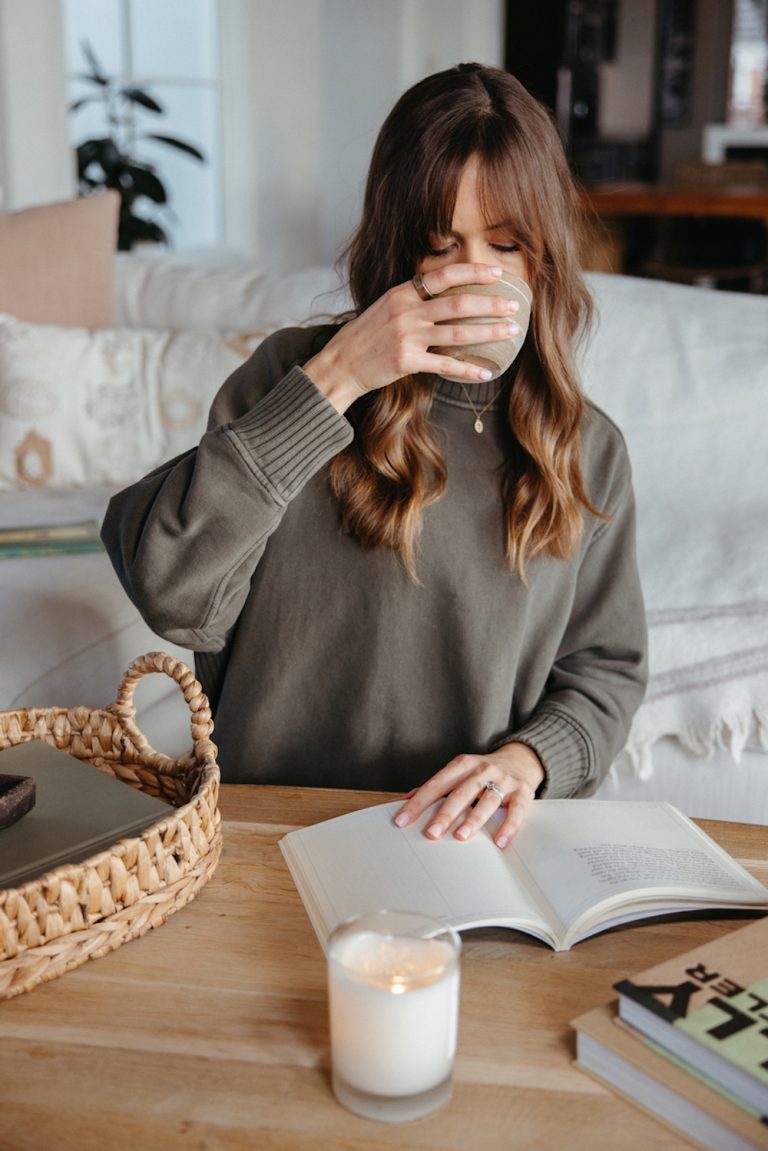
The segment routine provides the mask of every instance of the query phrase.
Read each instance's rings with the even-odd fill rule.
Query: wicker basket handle
[[[194,747],[194,757],[200,763],[207,759],[215,759],[217,750],[210,737],[214,728],[208,699],[194,674],[185,663],[164,652],[150,652],[133,660],[123,677],[114,703],[108,709],[118,716],[125,731],[143,755],[159,763],[174,763],[172,759],[154,749],[137,725],[134,698],[135,687],[145,675],[157,672],[165,673],[179,685],[191,714],[191,730]]]

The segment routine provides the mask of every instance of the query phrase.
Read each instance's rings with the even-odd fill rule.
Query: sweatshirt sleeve
[[[617,460],[615,480],[621,480],[621,490],[606,519],[597,523],[582,557],[569,622],[561,638],[544,693],[532,714],[516,729],[496,742],[496,747],[513,742],[525,743],[537,753],[544,767],[545,780],[537,792],[538,797],[562,798],[594,791],[626,741],[632,719],[643,698],[647,680],[647,634],[643,598],[637,566],[635,536],[635,505],[628,460],[623,449]]]
[[[110,500],[101,535],[123,587],[151,628],[166,639],[196,651],[220,651],[248,595],[251,577],[287,506],[318,471],[353,439],[352,426],[327,400],[299,365],[311,356],[310,330],[298,329],[279,332],[261,345],[250,359],[227,380],[213,403],[208,429],[197,448],[167,463]]]

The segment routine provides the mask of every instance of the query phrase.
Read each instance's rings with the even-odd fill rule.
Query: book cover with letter
[[[36,786],[35,805],[22,819],[0,831],[0,888],[15,887],[62,864],[79,862],[125,838],[136,835],[171,812],[170,805],[158,798],[148,795],[40,740],[34,740],[0,751],[0,774],[34,777]]]
[[[634,920],[683,911],[711,909],[768,909],[768,890],[677,809],[666,803],[580,800],[543,800],[532,805],[523,828],[503,852],[491,840],[502,816],[498,816],[471,841],[461,843],[450,835],[434,843],[422,833],[434,814],[434,807],[408,828],[400,829],[392,822],[403,801],[375,806],[289,833],[279,844],[323,948],[334,926],[350,916],[384,907],[422,912],[459,930],[485,926],[507,927],[528,933],[561,951],[588,936]]]
[[[614,984],[619,994],[619,1014],[623,1020],[763,1113],[768,1116],[768,918],[757,922]]]

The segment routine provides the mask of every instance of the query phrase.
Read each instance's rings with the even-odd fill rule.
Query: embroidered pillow
[[[95,330],[24,323],[8,316],[0,316],[0,488],[128,484],[168,459],[195,445],[205,430],[210,403],[223,381],[246,359],[266,334],[109,329]]]

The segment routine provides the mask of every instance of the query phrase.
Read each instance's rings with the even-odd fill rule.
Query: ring
[[[492,781],[490,780],[485,783],[486,790],[494,794],[499,798],[500,802],[503,802],[505,797],[503,791]]]
[[[413,277],[411,282],[421,300],[426,302],[434,298],[433,294],[429,290],[425,283],[421,273],[416,273]]]

